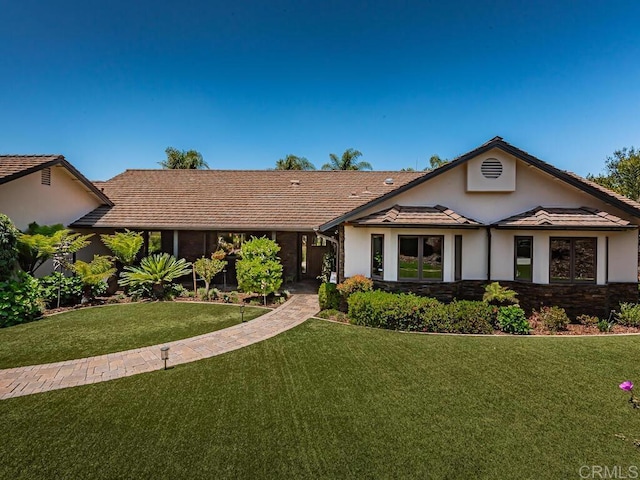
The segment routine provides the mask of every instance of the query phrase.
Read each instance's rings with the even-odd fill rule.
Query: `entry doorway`
[[[311,233],[299,233],[299,277],[301,280],[310,279],[315,279],[321,274],[322,268],[322,262],[324,254],[328,252],[330,247],[325,240]]]

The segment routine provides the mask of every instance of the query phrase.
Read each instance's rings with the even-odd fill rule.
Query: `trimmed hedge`
[[[493,307],[484,302],[480,301],[459,301],[455,300],[449,304],[441,304],[437,307],[428,310],[424,318],[425,324],[424,331],[432,332],[445,333],[488,334],[493,332],[492,320],[493,314]]]
[[[410,294],[395,294],[381,291],[356,292],[349,297],[349,316],[352,324],[397,330],[452,333],[492,333],[493,329],[491,322],[493,311],[492,307],[483,302],[471,301],[455,301],[449,304],[443,304],[433,298],[421,297]]]
[[[395,294],[379,291],[357,292],[350,295],[348,301],[349,308],[348,313],[352,324],[399,330],[418,331],[424,330],[424,315],[427,310],[441,304],[436,299],[416,296],[411,294]]]
[[[337,286],[333,283],[322,283],[319,288],[318,295],[319,305],[321,310],[338,310],[340,306],[341,298],[340,292],[337,290]]]

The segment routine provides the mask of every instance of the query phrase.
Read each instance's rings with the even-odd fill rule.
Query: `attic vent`
[[[493,158],[488,158],[483,161],[481,165],[481,172],[484,177],[488,179],[496,179],[501,176],[503,171],[503,166],[499,159]]]
[[[358,197],[357,193],[354,191],[350,193],[349,197],[354,198],[354,197]]]
[[[290,180],[291,185],[300,185],[300,180]]]
[[[393,185],[394,183],[394,182],[393,178],[389,177],[390,178],[386,178],[384,182],[387,185]]]
[[[50,186],[51,184],[51,169],[49,168],[45,168],[41,170],[41,184]]]

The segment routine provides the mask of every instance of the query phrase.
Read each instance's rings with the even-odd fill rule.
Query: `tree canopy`
[[[352,148],[349,148],[344,152],[340,158],[334,153],[329,153],[330,161],[322,166],[322,170],[373,170],[371,164],[365,161],[358,161],[358,158],[362,156],[361,152]]]
[[[288,154],[285,158],[277,160],[276,165],[276,170],[316,170],[316,168],[307,158],[303,157],[299,157],[292,154]]]
[[[607,157],[605,165],[605,173],[597,175],[587,174],[588,179],[625,196],[636,201],[640,201],[640,151],[632,147],[615,151],[613,156]]]
[[[203,156],[195,150],[179,150],[172,147],[168,147],[165,151],[167,157],[165,161],[157,162],[165,169],[207,169],[209,168],[208,164],[204,161]]]

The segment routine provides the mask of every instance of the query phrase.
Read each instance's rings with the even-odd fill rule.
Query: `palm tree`
[[[178,150],[172,147],[167,147],[166,151],[167,159],[158,163],[165,169],[201,169],[210,168],[204,160],[201,154],[194,150]]]
[[[343,153],[340,159],[336,154],[332,153],[329,154],[330,162],[323,165],[321,170],[372,170],[371,164],[365,161],[358,162],[357,160],[362,154],[361,152],[352,148],[349,148]]]
[[[293,154],[289,154],[283,159],[277,160],[276,165],[276,170],[315,170],[316,168],[307,158],[303,157],[299,157]]]

